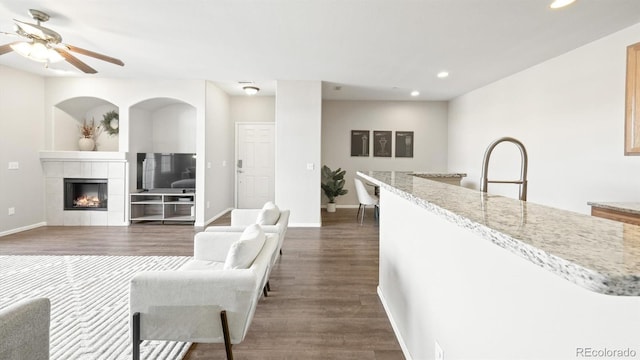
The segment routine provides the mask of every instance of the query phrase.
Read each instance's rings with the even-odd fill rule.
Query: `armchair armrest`
[[[248,225],[246,226],[211,226],[206,228],[204,232],[243,232]],[[280,225],[276,224],[277,225],[260,225],[265,233],[280,233]]]
[[[0,354],[0,358],[5,359],[39,359],[41,360],[49,358],[50,338],[50,314],[51,306],[49,298],[39,298],[20,301],[0,310]]]
[[[147,271],[136,274],[130,282],[130,314],[140,313],[140,340],[169,340],[203,342],[224,342],[219,316],[222,310],[226,310],[228,319],[232,343],[240,343],[243,339],[248,325],[251,321],[260,290],[256,274],[250,269],[242,270],[194,271]]]

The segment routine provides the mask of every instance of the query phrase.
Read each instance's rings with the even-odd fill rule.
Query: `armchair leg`
[[[224,339],[225,343],[225,348],[227,356],[227,360],[233,360],[232,347],[232,345],[230,339],[229,328],[227,319],[226,312],[224,309],[220,314],[223,330]]]
[[[140,341],[141,343],[140,336],[140,314],[141,313],[137,312],[133,314],[132,323],[132,346],[133,344],[132,352],[132,356],[133,360],[140,360]]]
[[[267,280],[266,287],[267,291],[271,291],[270,284],[269,280],[268,282]]]
[[[263,288],[263,295],[266,297],[268,297],[267,286],[266,284]]]

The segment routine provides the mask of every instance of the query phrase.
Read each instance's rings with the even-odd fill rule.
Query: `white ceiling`
[[[204,79],[214,81],[230,94],[239,94],[238,81],[253,81],[262,89],[261,94],[274,94],[276,80],[322,80],[324,99],[427,100],[447,100],[640,22],[640,0],[578,0],[575,4],[560,10],[549,10],[549,0],[150,0],[1,0],[0,5],[0,31],[13,31],[12,18],[31,22],[27,10],[32,7],[49,13],[52,19],[44,25],[63,35],[63,42],[122,59],[126,65],[122,67],[79,55],[82,60],[99,71],[97,75],[83,75],[66,63],[56,63],[51,66],[71,70],[74,76],[156,79]],[[0,64],[47,76],[61,76],[13,53],[0,56]],[[441,70],[450,71],[450,78],[440,80],[434,75]],[[0,45],[14,41],[14,37],[0,35]],[[407,95],[414,88],[422,93],[416,99]]]

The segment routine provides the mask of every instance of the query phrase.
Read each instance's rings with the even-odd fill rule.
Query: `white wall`
[[[147,130],[147,134],[152,136],[153,149],[152,152],[163,152],[192,153],[196,153],[196,109],[188,104],[180,103],[166,106],[152,112],[151,116],[152,120],[152,128]]]
[[[234,207],[234,168],[233,164],[234,152],[234,128],[230,115],[230,97],[212,82],[206,82],[206,118],[205,129],[207,141],[205,145],[206,179],[205,224],[209,222],[227,210]]]
[[[394,170],[443,172],[447,170],[447,102],[371,101],[323,101],[322,114],[322,163],[334,170],[339,167],[347,171],[345,187],[350,192],[336,199],[337,205],[357,205],[358,201],[353,183],[353,179],[357,171],[381,170]],[[374,157],[371,148],[369,157],[350,157],[350,141],[351,130],[384,130],[393,131],[392,147],[395,148],[395,131],[414,131],[414,158]],[[325,204],[328,199],[322,194],[322,200]]]
[[[640,41],[640,23],[631,27],[450,101],[449,114],[448,168],[467,172],[469,177],[463,182],[464,186],[478,188],[483,154],[488,144],[495,139],[504,136],[512,136],[521,140],[527,148],[529,155],[529,201],[585,213],[589,211],[586,201],[640,201],[640,158],[623,156],[624,144],[625,81],[626,47]],[[490,177],[517,178],[519,160],[498,154],[491,162]],[[517,198],[517,187],[502,189],[489,184],[489,192],[505,194]],[[517,150],[506,147],[499,151],[518,155]]]
[[[129,151],[132,156],[138,153],[145,152],[153,152],[153,138],[150,134],[150,131],[153,127],[151,111],[134,106],[129,111],[129,116],[130,120],[129,124],[130,144]],[[137,174],[132,174],[134,180],[136,175]],[[133,189],[135,189],[135,182]]]
[[[233,96],[229,98],[230,100],[230,113],[231,119],[235,122],[275,122],[275,97],[271,96]]]
[[[321,226],[320,207],[321,130],[322,109],[321,98],[321,81],[277,81],[276,110],[276,160],[275,183],[275,200],[279,207],[291,210],[290,226]],[[308,166],[314,168],[309,171]]]
[[[41,225],[45,221],[44,202],[44,180],[39,155],[44,143],[44,81],[42,77],[5,67],[0,65],[0,125],[0,236]],[[8,170],[8,162],[19,162],[19,170]],[[8,216],[8,207],[15,207],[15,215]]]

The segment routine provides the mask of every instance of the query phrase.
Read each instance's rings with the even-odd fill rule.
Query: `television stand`
[[[154,190],[130,194],[130,223],[138,222],[157,221],[175,223],[186,222],[195,223],[195,192],[182,192],[182,190],[173,191],[168,189],[163,191],[158,191]]]

